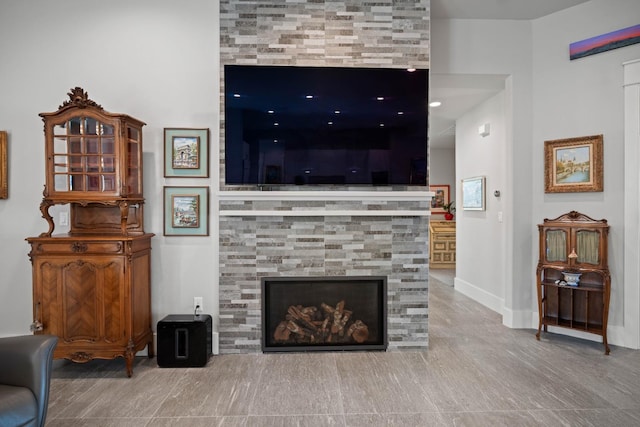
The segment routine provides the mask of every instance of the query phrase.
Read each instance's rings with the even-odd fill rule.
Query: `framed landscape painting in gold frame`
[[[546,141],[544,145],[545,155],[545,193],[590,192],[603,192],[603,135],[588,136]]]

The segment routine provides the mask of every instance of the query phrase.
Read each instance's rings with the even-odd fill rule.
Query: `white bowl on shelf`
[[[563,278],[567,285],[570,286],[578,286],[579,280],[581,276],[581,273],[563,272]]]

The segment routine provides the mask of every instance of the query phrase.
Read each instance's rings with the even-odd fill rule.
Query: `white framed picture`
[[[467,178],[462,180],[462,206],[463,210],[485,211],[485,187],[486,177],[482,176]]]

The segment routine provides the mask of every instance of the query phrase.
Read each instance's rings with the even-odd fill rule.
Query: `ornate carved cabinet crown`
[[[109,113],[89,98],[83,89],[76,87],[69,94],[69,99],[54,112],[40,114],[44,122],[46,173],[46,181],[40,209],[50,228],[38,237],[26,238],[31,246],[30,257],[33,269],[34,321],[32,328],[35,332],[57,335],[60,339],[53,357],[79,362],[124,357],[128,376],[132,376],[134,354],[148,346],[148,356],[153,357],[150,298],[150,255],[152,234],[144,232],[143,218],[142,143],[143,122],[127,115]],[[69,204],[69,233],[53,235],[55,225],[48,208],[58,204]]]
[[[542,328],[546,332],[549,326],[568,328],[602,336],[606,355],[610,352],[607,340],[607,328],[611,282],[608,266],[608,235],[609,227],[606,220],[595,220],[576,211],[572,211],[554,219],[545,219],[543,224],[538,225],[540,254],[537,269],[537,289],[539,316],[539,324],[536,338],[539,339]]]

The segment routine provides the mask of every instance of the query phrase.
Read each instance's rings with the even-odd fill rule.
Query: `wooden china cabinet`
[[[36,333],[58,335],[59,341],[53,357],[82,363],[95,359],[125,358],[127,375],[131,377],[134,355],[147,346],[149,357],[153,357],[150,296],[150,258],[152,233],[144,233],[143,221],[142,148],[142,132],[143,122],[127,115],[109,113],[89,98],[84,89],[76,87],[69,94],[69,99],[54,112],[40,114],[44,122],[46,173],[46,181],[40,209],[50,229],[37,237],[26,238],[32,248],[29,254],[33,270],[33,298],[34,322],[31,329]],[[50,207],[59,204],[69,205],[69,233],[53,234],[56,225],[49,211]]]
[[[542,328],[546,333],[548,326],[568,328],[602,336],[606,355],[610,351],[607,341],[607,327],[610,298],[611,282],[608,264],[608,237],[609,227],[606,220],[595,220],[576,211],[572,211],[554,219],[545,219],[542,224],[538,225],[540,254],[537,269],[537,288],[539,319],[538,331],[536,337],[539,341]],[[567,281],[565,273],[576,273],[580,275],[577,285]]]

